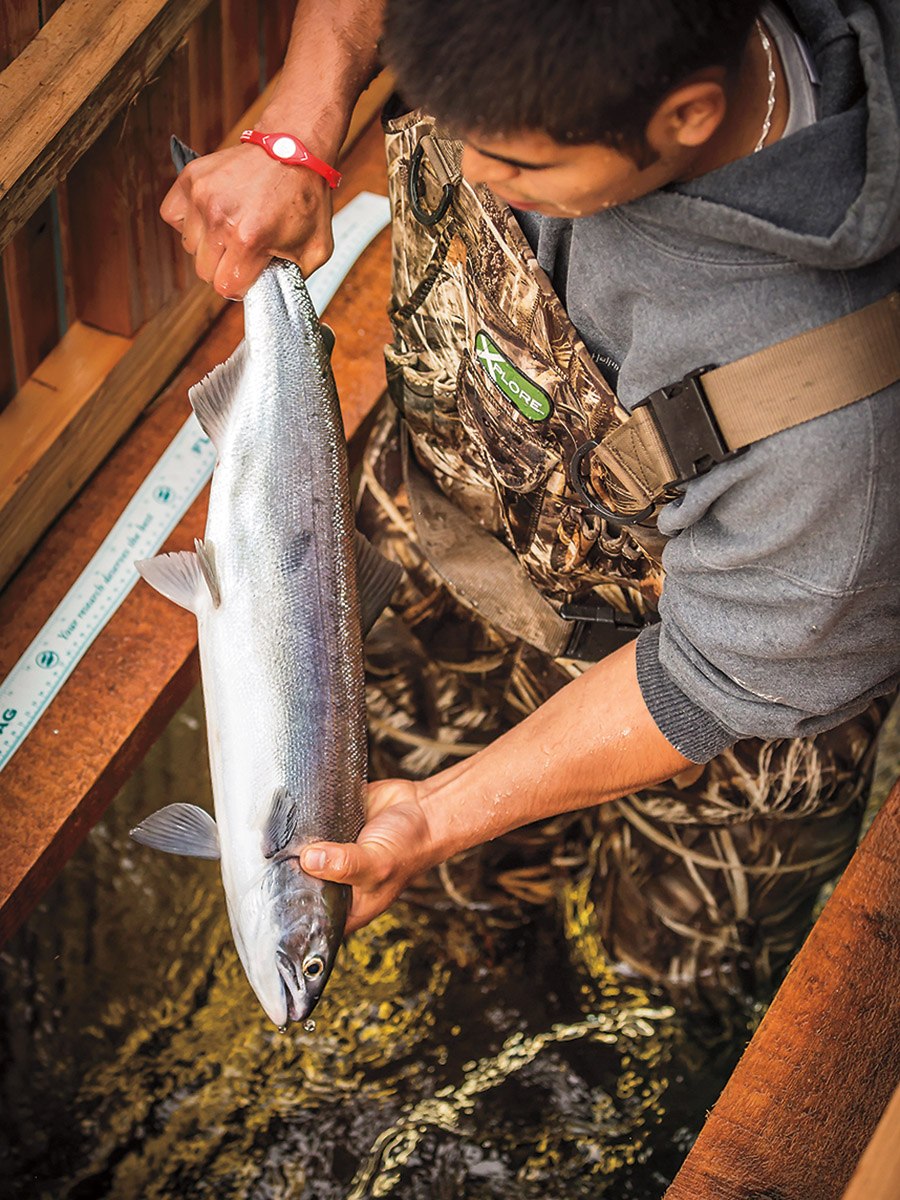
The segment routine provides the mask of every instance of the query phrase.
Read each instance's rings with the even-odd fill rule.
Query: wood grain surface
[[[99,8],[95,0],[67,0],[2,74],[0,93],[0,143],[3,147],[4,172],[0,185],[0,248],[4,247],[121,108],[139,92],[210,0],[111,0]]]
[[[674,1182],[664,1200],[839,1200],[900,1079],[900,783],[892,791],[807,940]]]
[[[14,932],[196,682],[196,620],[140,583],[108,624],[0,777],[0,942]],[[231,352],[242,334],[242,307],[230,304],[181,372],[48,533],[0,597],[0,678],[10,669],[80,573],[140,483],[188,415],[187,388]],[[360,259],[327,311],[337,337],[333,360],[348,437],[358,434],[384,389],[382,348],[390,333],[386,314],[390,268],[389,232],[385,230]],[[363,189],[385,194],[386,184],[382,137],[374,124],[347,158],[337,202],[345,203]],[[167,548],[188,548],[205,527],[205,491],[170,538]]]

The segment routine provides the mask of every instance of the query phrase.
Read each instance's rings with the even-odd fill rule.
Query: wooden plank
[[[40,26],[40,8],[38,0],[0,0],[0,72],[18,56],[36,34]]]
[[[898,1086],[844,1193],[842,1200],[896,1200],[900,1195],[900,1086]]]
[[[227,126],[233,124],[248,107],[260,90],[260,10],[256,0],[221,0],[222,24],[222,114]],[[267,4],[271,0],[260,0]]]
[[[200,154],[209,153],[219,145],[226,128],[221,104],[222,82],[222,37],[221,0],[217,0],[208,6],[191,28],[188,35],[189,53],[190,126],[187,141]]]
[[[900,783],[890,795],[825,908],[666,1196],[666,1200],[839,1200],[900,1078],[897,1037],[900,1026]]]
[[[16,387],[8,313],[5,286],[0,276],[0,414],[15,395]]]
[[[159,67],[156,77],[124,112],[118,115],[73,168],[64,186],[68,201],[71,259],[68,265],[73,283],[76,318],[109,332],[130,337],[159,312],[183,280],[183,255],[177,234],[161,221],[157,210],[173,178],[168,139],[173,131],[188,129],[188,42],[182,41]]]
[[[60,331],[55,300],[56,276],[51,205],[46,201],[31,217],[2,253],[3,287],[7,298],[8,342],[12,379],[24,380],[58,340]],[[41,27],[38,2],[9,4],[9,0],[0,0],[0,71],[19,55]]]
[[[226,304],[205,284],[196,282],[185,295],[177,296],[131,340],[112,335],[107,350],[95,352],[112,373],[108,378],[83,364],[83,333],[79,322],[73,324],[53,353],[53,362],[45,370],[43,364],[0,416],[0,587],[5,583],[46,528],[129,427],[151,397],[171,375],[190,348],[202,335]],[[380,107],[381,90],[375,84],[363,96],[355,112],[342,155],[349,149]],[[234,144],[244,124],[253,124],[277,84],[276,78],[230,133],[224,144]]]
[[[0,777],[0,941],[12,933],[115,794],[125,778],[182,701],[196,678],[196,622],[148,588],[138,585],[116,613]],[[180,427],[188,412],[186,389],[231,352],[242,334],[242,307],[231,304],[172,385],[120,445],[58,521],[0,598],[0,679],[10,669],[74,581],[139,484]],[[359,261],[327,311],[337,337],[333,363],[352,455],[358,456],[360,432],[384,388],[382,348],[390,333],[386,311],[390,274],[390,235],[385,230]],[[346,160],[338,206],[362,190],[385,192],[386,182],[381,131],[373,126]],[[168,548],[186,547],[204,530],[206,494],[193,506],[172,537]]]
[[[0,185],[0,248],[4,247],[105,128],[116,113],[139,92],[210,0],[111,0],[100,6],[93,0],[67,0],[0,76],[0,143],[3,147],[4,172]]]
[[[2,272],[7,299],[12,358],[17,381],[26,379],[57,342],[60,336],[58,308],[56,294],[56,263],[53,232],[53,215],[51,205],[48,200],[38,208],[2,252]]]

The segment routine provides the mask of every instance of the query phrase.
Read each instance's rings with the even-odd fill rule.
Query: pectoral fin
[[[165,807],[148,817],[130,832],[130,836],[139,843],[168,853],[212,859],[221,857],[216,822],[206,811],[194,804],[176,803]]]
[[[403,568],[397,563],[389,560],[373,547],[361,533],[356,531],[357,569],[362,635],[366,637],[378,617],[387,605],[403,573]]]
[[[296,798],[289,793],[286,787],[282,786],[277,788],[273,795],[270,812],[264,829],[262,850],[265,858],[270,859],[290,845],[296,831],[298,815],[298,806]]]

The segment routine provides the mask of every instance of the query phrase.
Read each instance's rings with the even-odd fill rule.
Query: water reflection
[[[250,990],[231,942],[216,863],[172,859],[131,844],[126,830],[161,803],[183,800],[209,804],[199,698],[194,696],[3,956],[0,983],[0,1195],[11,1200],[204,1197],[228,1200],[336,1200],[390,1197],[405,1200],[597,1197],[646,1200],[661,1195],[733,1063],[735,1043],[705,1048],[658,996],[618,983],[607,969],[592,924],[588,887],[574,879],[558,908],[524,909],[518,926],[493,922],[489,912],[433,911],[402,904],[347,943],[316,1017],[314,1032],[295,1026],[282,1035],[269,1024]]]

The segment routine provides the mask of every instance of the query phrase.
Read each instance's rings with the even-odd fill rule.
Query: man
[[[359,523],[407,566],[408,580],[393,604],[403,623],[388,626],[370,654],[370,700],[379,773],[419,775],[454,756],[459,761],[423,780],[394,778],[371,785],[368,822],[356,846],[310,846],[303,868],[354,885],[351,929],[380,913],[419,871],[531,821],[629,796],[621,806],[599,811],[604,934],[618,960],[674,985],[765,981],[788,952],[819,885],[849,854],[879,706],[899,677],[894,571],[897,512],[887,473],[900,446],[892,414],[898,372],[866,390],[866,369],[832,364],[821,340],[805,355],[827,361],[847,404],[800,423],[783,417],[739,455],[697,453],[688,470],[648,485],[643,454],[629,460],[610,439],[649,394],[709,365],[732,364],[881,301],[897,285],[900,235],[896,64],[884,60],[898,33],[887,4],[794,0],[792,11],[747,0],[612,0],[606,4],[389,0],[383,42],[405,98],[425,111],[387,121],[395,225],[394,344],[388,351],[389,388],[403,419],[386,413],[366,456]],[[275,252],[312,271],[329,253],[327,187],[313,172],[272,161],[259,146],[203,158],[184,174],[162,207],[205,277],[225,295],[240,296]],[[334,161],[355,97],[374,67],[380,4],[301,5],[281,86],[258,128],[299,136],[319,159]],[[778,405],[780,395],[743,389],[735,412]],[[699,410],[676,408],[671,446]],[[611,639],[595,633],[614,614]]]

